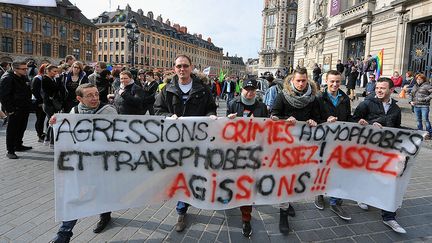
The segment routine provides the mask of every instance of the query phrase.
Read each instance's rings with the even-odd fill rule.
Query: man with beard
[[[294,124],[298,121],[304,121],[311,127],[316,126],[320,118],[319,105],[318,101],[316,98],[317,92],[317,88],[314,82],[309,81],[306,68],[300,68],[295,70],[291,79],[287,78],[285,79],[284,88],[277,96],[271,113],[271,118],[274,120],[285,119],[289,123]],[[280,205],[280,216],[279,229],[282,234],[289,234],[289,229],[288,216],[295,216],[294,208],[287,202]]]

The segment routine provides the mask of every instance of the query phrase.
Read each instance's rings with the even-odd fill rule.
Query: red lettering
[[[315,154],[318,150],[318,146],[296,146],[298,147],[286,148],[281,151],[278,147],[274,153],[271,160],[269,167],[271,167],[276,163],[277,168],[283,168],[306,164],[318,164],[318,160],[314,159],[313,158]]]
[[[178,190],[184,190],[184,194],[188,197],[192,196],[191,195],[191,193],[188,188],[187,185],[185,177],[183,173],[179,173],[176,177],[170,188],[168,190],[168,197],[171,198],[176,194]]]
[[[342,146],[340,145],[333,150],[330,156],[327,161],[327,165],[328,165],[334,160],[336,160],[336,164],[337,162],[341,167],[346,168],[347,165],[343,165],[345,164],[341,163],[342,159],[342,153],[343,155]]]
[[[239,177],[236,183],[237,186],[240,191],[238,194],[237,192],[235,198],[238,200],[246,200],[250,199],[251,195],[251,191],[249,186],[249,188],[244,185],[243,183],[244,181],[250,184],[251,184],[254,182],[253,178],[247,175],[243,175]],[[243,192],[243,194],[240,193]]]
[[[293,192],[295,182],[296,178],[296,174],[292,174],[291,177],[291,183],[289,183],[289,181],[286,176],[282,176],[280,179],[277,195],[279,198],[282,194],[282,189],[284,188],[288,195],[291,195]]]

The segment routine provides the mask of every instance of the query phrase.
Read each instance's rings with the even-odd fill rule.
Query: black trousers
[[[46,114],[43,110],[41,106],[36,106],[35,109],[36,120],[35,125],[35,129],[39,138],[44,134],[44,131]]]
[[[15,151],[15,147],[17,146],[21,146],[23,143],[23,139],[24,133],[27,127],[28,119],[29,115],[29,111],[18,110],[13,113],[14,114],[9,114],[7,130],[6,131],[6,144],[8,153],[14,153]]]

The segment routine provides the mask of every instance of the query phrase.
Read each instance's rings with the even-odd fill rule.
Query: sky
[[[263,9],[263,0],[154,0],[130,0],[126,1],[114,0],[68,0],[78,7],[87,18],[92,19],[98,16],[105,11],[115,11],[119,5],[123,10],[128,2],[134,12],[141,8],[146,16],[148,11],[152,11],[155,18],[161,14],[164,22],[167,18],[171,21],[171,25],[176,22],[182,26],[187,26],[189,34],[202,34],[203,38],[211,37],[213,43],[217,46],[223,48],[224,56],[228,52],[230,57],[236,55],[240,57],[245,61],[249,58],[258,58],[258,53],[261,43],[262,21],[261,13]]]

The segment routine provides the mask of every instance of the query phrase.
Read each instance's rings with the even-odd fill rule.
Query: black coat
[[[343,74],[345,68],[343,64],[341,63],[337,64],[336,65],[336,70],[342,74]]]
[[[357,122],[361,119],[365,119],[370,125],[376,122],[380,123],[383,127],[390,127],[401,128],[401,110],[396,103],[397,101],[393,99],[387,114],[385,113],[383,103],[378,99],[372,96],[367,96],[365,100],[358,105],[353,115],[353,120]]]
[[[189,97],[184,105],[181,98],[182,92],[178,85],[178,77],[176,74],[171,81],[164,87],[156,98],[154,105],[156,115],[172,116],[174,113],[178,116],[203,116],[216,115],[216,105],[208,86],[202,83],[203,82],[194,75],[191,75],[192,79],[192,87],[189,93]]]
[[[154,81],[153,81],[149,83],[146,82],[143,86],[143,88],[145,95],[144,102],[144,106],[153,106],[153,105],[155,101],[156,92],[159,84],[158,83],[155,79]]]
[[[36,99],[36,105],[43,104],[43,99],[41,89],[42,79],[43,77],[39,75],[38,75],[34,77],[31,83],[31,90],[33,95]]]
[[[116,107],[118,114],[135,115],[139,115],[143,114],[143,108],[142,106],[145,94],[143,89],[139,86],[134,83],[127,85],[124,89],[124,91],[120,96],[119,92],[121,89],[115,90],[114,106]]]
[[[355,89],[356,84],[359,73],[358,71],[354,71],[349,73],[347,85],[346,84],[347,89]]]
[[[26,76],[20,77],[12,72],[13,71],[8,71],[1,77],[0,82],[0,101],[4,110],[8,112],[14,112],[17,110],[30,111],[32,104],[31,97],[32,95],[30,87],[27,84],[28,80]]]
[[[292,116],[299,121],[306,121],[310,119],[315,120],[313,121],[319,122],[320,118],[319,103],[317,97],[311,102],[303,108],[297,108],[288,103],[288,102],[284,96],[283,92],[279,92],[277,96],[274,104],[272,108],[272,115],[276,116],[282,119],[286,119]]]
[[[243,117],[244,109],[244,105],[241,101],[241,100],[240,96],[237,96],[229,103],[227,111],[227,115],[234,113],[236,113],[238,117]],[[265,104],[261,102],[260,102],[256,99],[254,106],[254,110],[252,111],[253,117],[267,117],[269,116],[267,108]]]
[[[328,94],[326,89],[324,92],[319,95],[318,94],[318,98],[320,109],[320,123],[325,122],[327,121],[328,117],[333,116],[338,118],[338,121],[343,121],[352,122],[351,109],[351,105],[349,97],[341,90],[339,90],[339,94],[341,94],[341,97],[340,95],[336,108],[333,104]]]

